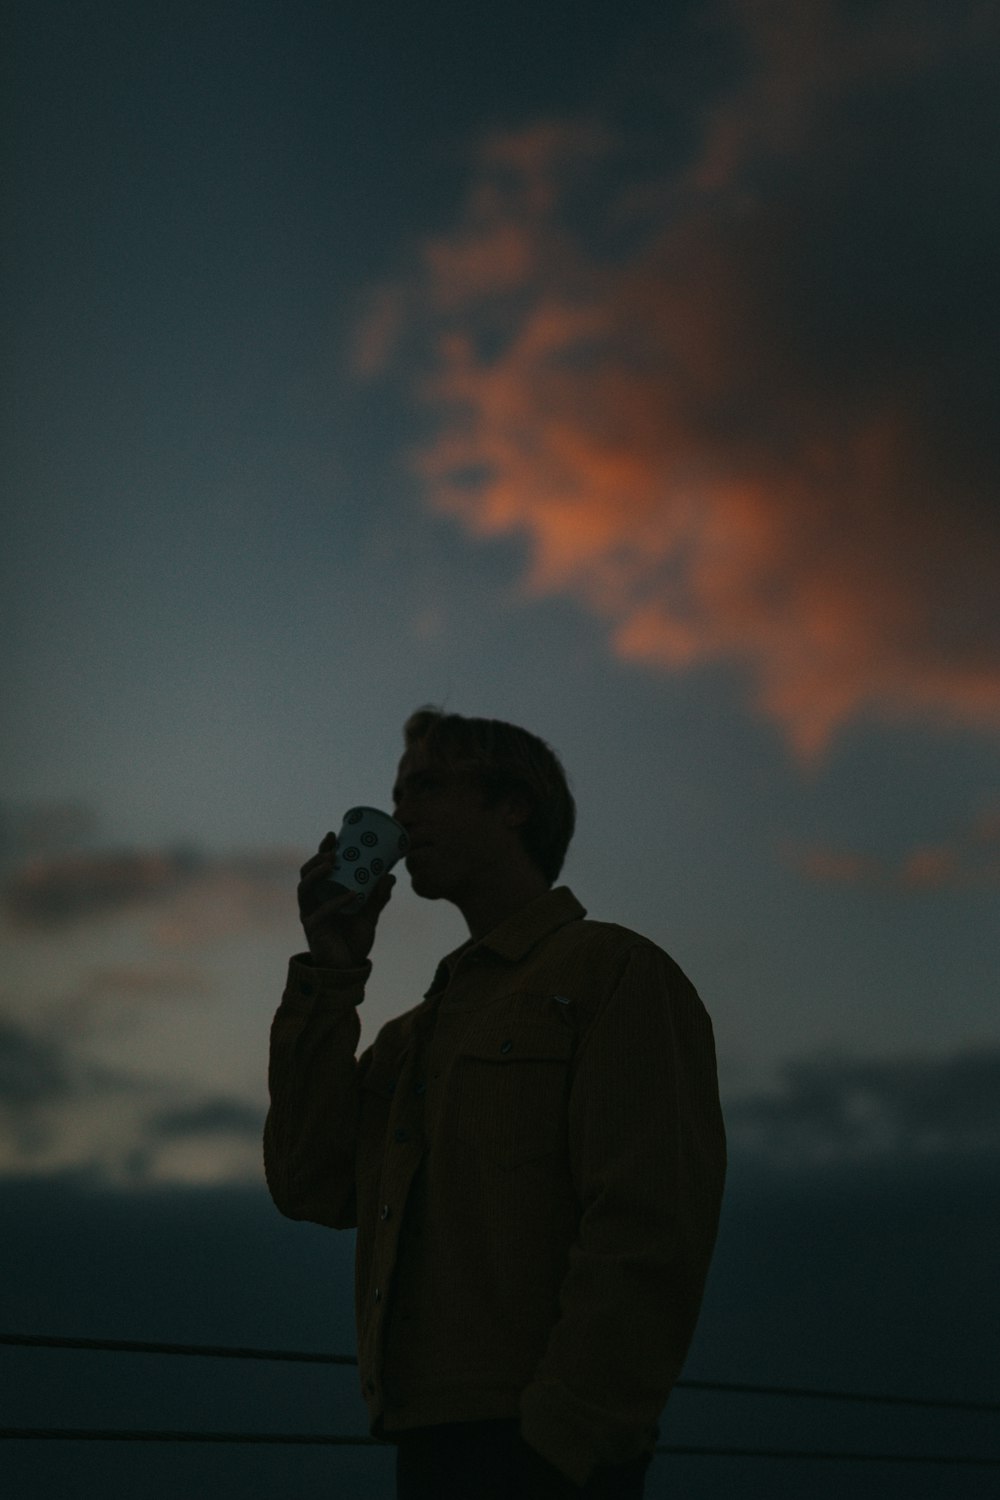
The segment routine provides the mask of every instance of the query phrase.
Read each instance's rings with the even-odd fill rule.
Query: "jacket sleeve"
[[[560,1294],[559,1316],[531,1383],[521,1395],[521,1428],[526,1441],[578,1485],[585,1484],[595,1464],[625,1462],[653,1449],[660,1413],[681,1370],[694,1331],[717,1230],[725,1171],[725,1141],[711,1022],[694,988],[668,956],[651,944],[632,948],[619,983],[580,1044],[569,1103],[570,1159],[581,1217]]]
[[[355,1160],[360,1084],[370,1053],[354,1058],[361,1028],[356,1008],[362,1001],[371,964],[349,971],[317,970],[301,957],[291,959],[285,992],[271,1026],[269,1068],[270,1106],[264,1129],[264,1164],[268,1189],[277,1208],[289,1218],[312,1221],[335,1228],[356,1227]]]

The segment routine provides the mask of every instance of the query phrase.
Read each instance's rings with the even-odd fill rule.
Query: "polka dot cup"
[[[386,813],[372,807],[353,807],[346,812],[339,835],[331,882],[338,887],[355,893],[357,899],[344,909],[348,911],[360,910],[380,878],[407,852],[410,840],[402,825]]]

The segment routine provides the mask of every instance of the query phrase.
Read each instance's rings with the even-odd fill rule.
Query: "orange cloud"
[[[1000,884],[1000,823],[994,809],[977,816],[967,827],[958,829],[950,838],[915,846],[894,860],[866,851],[821,846],[785,848],[784,857],[789,865],[810,880],[826,883],[879,886],[914,893],[965,887]]]
[[[983,282],[968,279],[986,223],[974,151],[986,118],[996,125],[995,90],[977,60],[983,11],[951,17],[942,48],[929,9],[915,26],[890,6],[853,20],[842,5],[737,6],[752,62],[744,80],[712,110],[696,157],[655,184],[627,180],[639,170],[612,133],[589,122],[549,122],[485,142],[462,223],[426,246],[419,288],[410,288],[435,354],[420,389],[440,419],[435,438],[413,457],[431,506],[482,538],[517,533],[528,543],[527,593],[571,593],[605,620],[619,657],[670,672],[721,659],[743,664],[756,703],[804,757],[821,751],[838,728],[855,716],[919,717],[995,731],[1000,724],[1000,535],[995,508],[997,373]]]
[[[350,353],[349,363],[352,373],[360,379],[371,378],[384,370],[394,350],[405,315],[405,300],[400,288],[388,285],[373,290],[369,298],[367,309],[355,328]]]
[[[868,854],[847,850],[838,850],[822,847],[786,851],[786,860],[811,880],[827,883],[864,884],[885,880],[886,872],[883,862]]]

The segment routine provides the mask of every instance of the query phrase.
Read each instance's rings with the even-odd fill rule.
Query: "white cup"
[[[347,912],[355,912],[362,908],[379,880],[406,853],[409,846],[409,837],[403,826],[388,814],[372,807],[363,806],[349,809],[346,813],[339,833],[331,883],[343,890],[354,892],[357,899],[342,909]]]

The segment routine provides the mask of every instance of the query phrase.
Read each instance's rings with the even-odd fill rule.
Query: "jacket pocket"
[[[455,1129],[459,1140],[499,1167],[512,1168],[557,1152],[565,1142],[569,1066],[574,1038],[570,1028],[557,1020],[553,1023],[495,1026],[468,1039],[456,1063],[453,1087],[456,1103]]]

